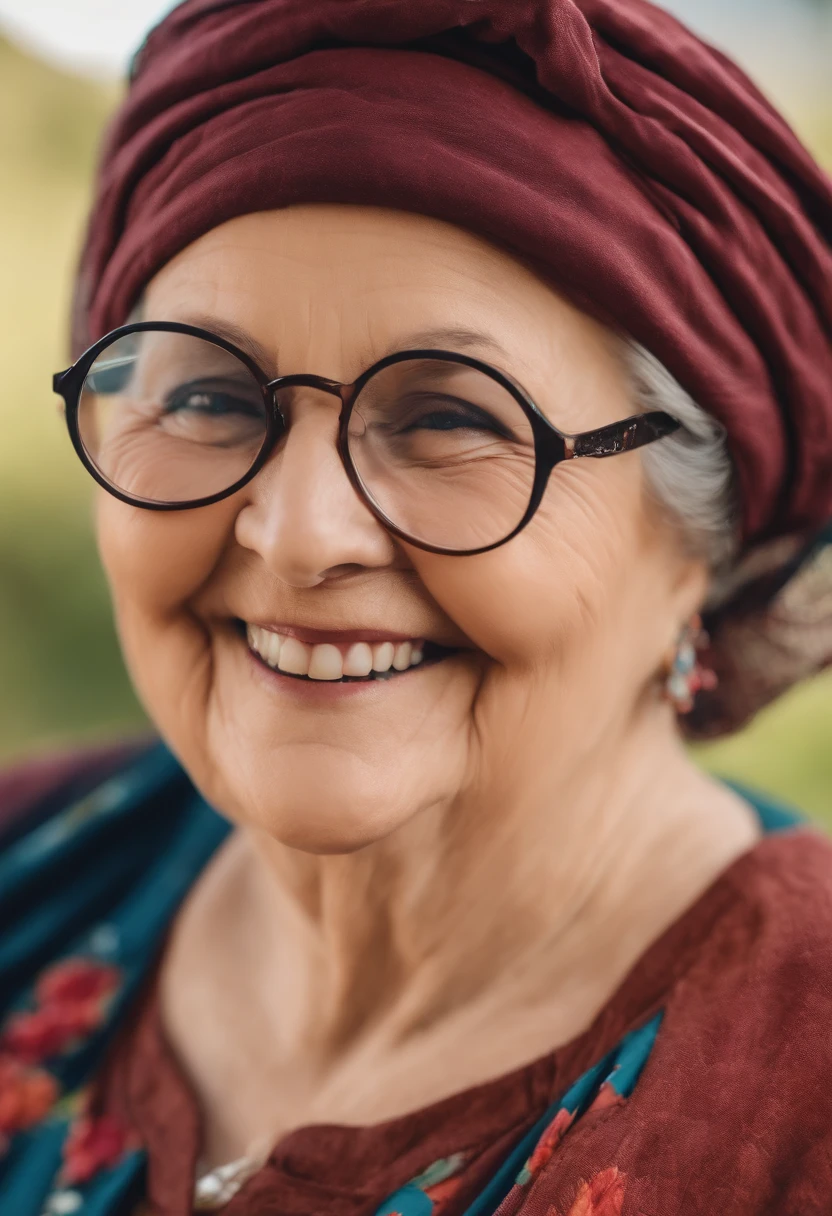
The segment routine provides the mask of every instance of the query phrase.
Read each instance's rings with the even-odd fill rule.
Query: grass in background
[[[117,91],[68,76],[21,53],[0,38],[0,409],[0,637],[0,760],[32,749],[82,739],[121,735],[145,724],[120,660],[105,586],[96,557],[90,523],[91,483],[72,451],[50,387],[50,374],[68,363],[65,338],[72,272],[80,239],[98,137],[116,99]],[[793,802],[832,827],[832,677],[822,677],[781,699],[737,737],[696,751],[707,766]],[[832,161],[832,117],[814,113],[798,123],[819,154]]]
[[[104,582],[95,554],[90,523],[91,485],[74,455],[50,385],[51,372],[68,365],[66,334],[72,273],[79,245],[98,139],[118,91],[66,75],[24,54],[0,37],[0,434],[0,627],[4,641],[0,651],[0,757],[9,758],[36,746],[133,730],[144,721],[121,665]]]
[[[826,674],[792,690],[759,715],[745,730],[730,738],[693,749],[700,761],[713,771],[780,798],[811,815],[832,831],[832,676]]]

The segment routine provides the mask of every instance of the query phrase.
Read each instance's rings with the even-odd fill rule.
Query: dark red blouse
[[[399,1118],[371,1127],[314,1126],[297,1129],[278,1142],[265,1165],[222,1210],[225,1216],[371,1216],[385,1198],[440,1159],[459,1154],[462,1167],[434,1193],[434,1214],[461,1216],[517,1141],[561,1093],[631,1029],[662,1008],[665,1016],[646,1066],[629,1100],[593,1107],[567,1132],[550,1158],[519,1196],[514,1191],[499,1210],[503,1216],[827,1216],[832,1209],[832,841],[812,829],[798,828],[769,836],[732,864],[643,955],[585,1034],[506,1076]],[[200,1141],[200,1111],[164,1039],[153,984],[117,1040],[99,1085],[103,1107],[129,1122],[149,1150],[148,1195],[153,1216],[189,1216]]]

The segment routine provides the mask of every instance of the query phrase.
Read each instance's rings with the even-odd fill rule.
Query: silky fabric
[[[79,278],[75,322],[77,347],[122,323],[152,273],[201,234],[236,215],[303,202],[373,204],[438,216],[497,242],[526,260],[576,304],[651,349],[702,406],[725,425],[740,479],[745,540],[810,531],[832,517],[832,190],[788,126],[736,67],[665,13],[642,0],[253,0],[187,0],[157,26],[136,58],[132,85],[107,139]]]

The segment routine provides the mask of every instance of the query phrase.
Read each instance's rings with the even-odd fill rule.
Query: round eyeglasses
[[[236,492],[255,477],[288,432],[292,391],[306,387],[334,395],[341,401],[337,448],[352,487],[384,526],[402,540],[428,551],[459,555],[486,552],[513,538],[534,517],[554,466],[571,458],[612,456],[659,440],[681,425],[665,412],[648,412],[587,432],[567,436],[551,424],[515,380],[480,360],[455,352],[433,349],[404,350],[380,359],[349,385],[306,373],[269,378],[254,360],[232,343],[201,328],[175,322],[136,322],[115,330],[91,346],[70,368],[53,376],[53,388],[64,398],[66,419],[73,446],[88,471],[106,490],[123,501],[150,510],[183,510],[212,504]]]

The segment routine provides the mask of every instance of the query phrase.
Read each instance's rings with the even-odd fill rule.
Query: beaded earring
[[[665,682],[664,691],[666,699],[671,703],[677,714],[684,715],[692,711],[697,693],[701,690],[713,690],[718,685],[718,678],[715,672],[701,662],[698,652],[708,646],[710,640],[702,625],[701,617],[697,614],[684,628],[680,635],[675,655]]]

